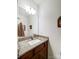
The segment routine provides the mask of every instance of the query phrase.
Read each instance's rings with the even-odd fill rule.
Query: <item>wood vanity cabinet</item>
[[[26,53],[17,59],[31,59],[33,55],[33,50],[30,51]]]
[[[19,59],[48,59],[48,41],[44,42],[44,43],[40,45],[28,52],[21,56]]]

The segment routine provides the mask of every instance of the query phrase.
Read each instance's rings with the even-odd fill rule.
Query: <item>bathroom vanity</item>
[[[39,25],[39,5],[33,1],[31,0],[26,1],[28,0],[18,0],[17,3],[18,4],[17,7],[17,13],[18,27],[17,25],[18,29],[18,32],[17,30],[18,34],[18,39],[19,37],[18,44],[18,52],[17,56],[18,54],[18,59],[47,59],[48,57],[47,58],[48,54],[48,39],[50,38],[43,36],[41,36],[41,33],[39,36],[39,27],[38,29]]]
[[[33,44],[33,45],[26,46],[26,51],[24,47],[23,51],[21,51],[22,50],[22,47],[21,50],[20,50],[21,52],[19,53],[19,56],[18,59],[48,59],[48,38],[40,37],[39,38],[41,41],[38,43],[37,44]],[[23,52],[25,50],[25,52]]]

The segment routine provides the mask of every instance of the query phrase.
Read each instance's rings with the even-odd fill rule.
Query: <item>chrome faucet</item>
[[[32,41],[33,39],[33,37],[31,36]]]

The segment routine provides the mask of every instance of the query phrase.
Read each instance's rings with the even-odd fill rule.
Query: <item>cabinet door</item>
[[[21,56],[20,59],[31,59],[33,55],[33,51],[32,50],[28,52]]]
[[[48,59],[48,42],[45,43],[45,47],[43,47],[43,48],[39,53],[39,59]]]
[[[32,59],[46,59],[46,51],[44,47],[42,50],[41,50],[37,53],[36,53]]]
[[[48,40],[45,44],[46,55],[46,59],[48,59]]]
[[[37,55],[33,55],[35,56],[31,59],[39,59],[39,54],[35,54]]]
[[[23,56],[18,59],[26,59],[26,56],[24,54]]]
[[[44,56],[39,53],[35,55],[32,59],[45,59]]]
[[[39,53],[39,59],[46,59],[46,49],[44,47]]]

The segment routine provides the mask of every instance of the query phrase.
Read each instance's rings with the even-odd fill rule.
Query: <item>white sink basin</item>
[[[32,40],[28,42],[29,45],[33,45],[38,43],[42,40],[36,39]]]

